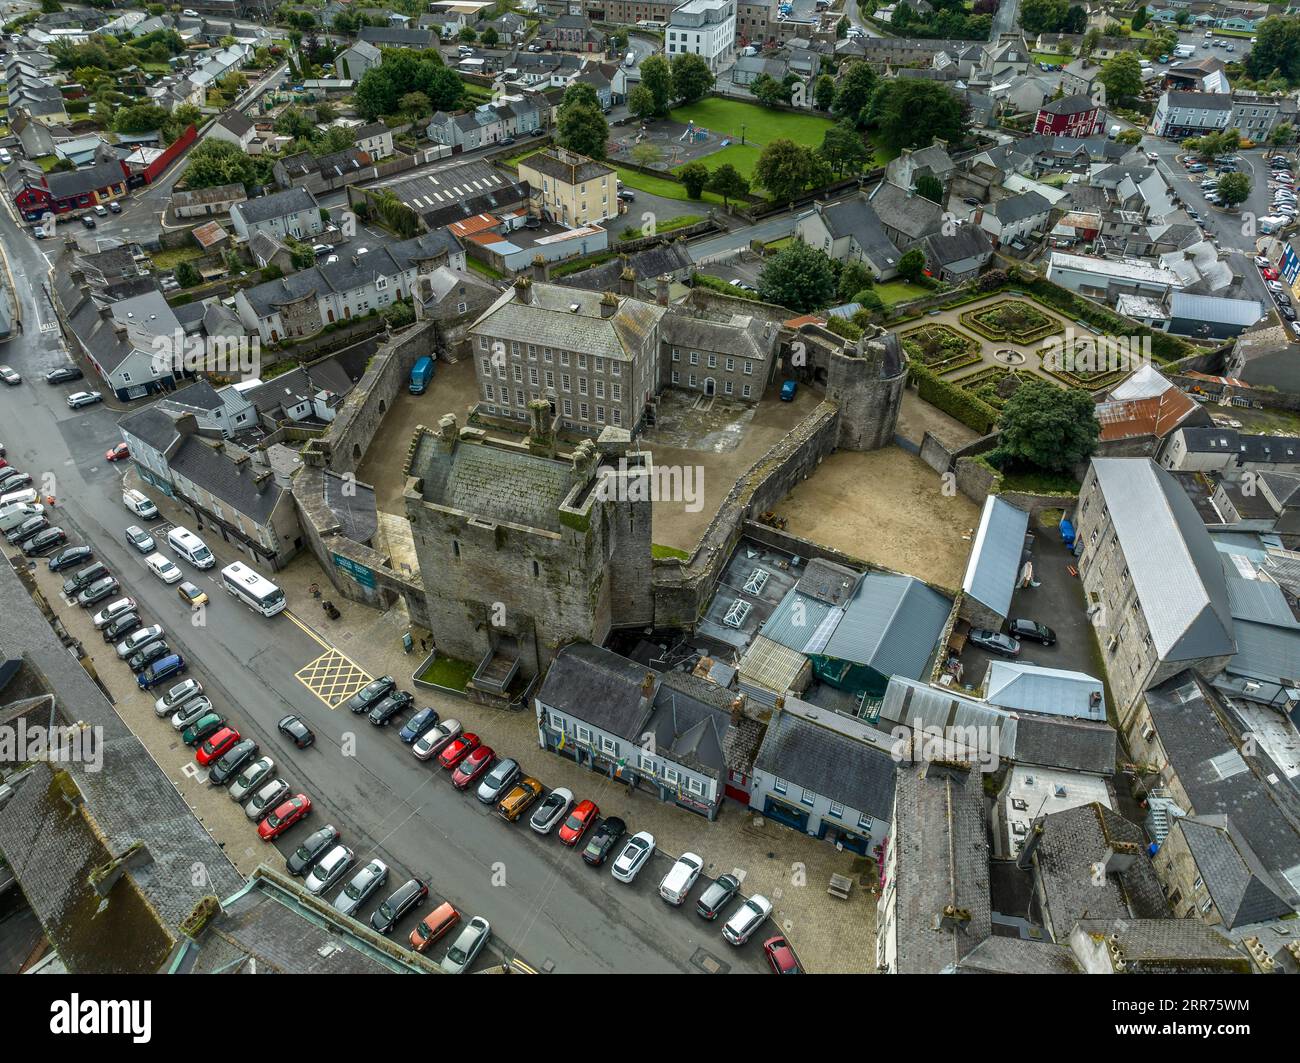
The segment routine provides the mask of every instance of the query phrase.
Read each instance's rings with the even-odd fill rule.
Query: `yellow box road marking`
[[[335,709],[372,680],[371,676],[338,650],[329,648],[326,652],[294,673],[301,683],[330,708]]]

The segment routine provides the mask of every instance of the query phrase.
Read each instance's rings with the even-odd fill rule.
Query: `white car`
[[[566,788],[557,788],[551,792],[537,808],[530,819],[530,827],[539,834],[548,834],[562,821],[574,803],[574,794]]]
[[[7,165],[13,161],[13,157],[10,151],[6,148],[0,148],[0,164]]]
[[[1272,262],[1265,256],[1259,255],[1261,256],[1255,256],[1254,261],[1257,267],[1264,268],[1272,268]]]
[[[86,406],[98,403],[102,401],[102,394],[97,391],[84,391],[71,394],[66,398],[66,403],[70,409],[79,409]]]
[[[703,859],[696,854],[687,852],[681,855],[661,881],[659,888],[660,896],[671,905],[679,906],[683,903],[700,874],[703,866]]]
[[[183,573],[170,559],[159,553],[155,553],[145,559],[146,566],[161,580],[167,584],[173,584],[182,579]]]
[[[767,898],[760,895],[755,895],[744,900],[739,908],[735,910],[722,929],[723,936],[730,943],[737,946],[743,945],[768,918],[772,910],[772,904]]]
[[[136,601],[129,597],[122,597],[110,603],[92,616],[92,621],[96,629],[102,629],[119,616],[136,609]]]
[[[417,740],[413,745],[412,750],[417,759],[424,761],[431,759],[455,738],[461,734],[463,727],[459,721],[451,719],[441,721]]]
[[[1266,288],[1271,292],[1285,295],[1286,289],[1279,281],[1266,281],[1265,284]]]
[[[1298,339],[1300,337],[1300,321],[1294,321],[1289,323],[1289,326]]]
[[[215,711],[211,702],[205,695],[184,701],[171,718],[171,724],[176,731],[180,732],[185,730],[209,713]]]
[[[337,845],[316,864],[308,875],[304,883],[305,887],[309,893],[319,896],[339,881],[355,860],[354,852],[344,845]]]
[[[155,714],[160,718],[171,715],[187,702],[203,694],[203,687],[198,679],[188,678],[172,687],[161,697],[155,701]]]
[[[652,834],[642,831],[634,835],[626,844],[612,866],[611,872],[614,878],[625,883],[631,883],[646,864],[655,851],[655,840]]]
[[[443,972],[450,974],[461,974],[467,971],[490,938],[491,930],[489,922],[481,916],[475,916],[467,924],[454,941],[440,965]]]

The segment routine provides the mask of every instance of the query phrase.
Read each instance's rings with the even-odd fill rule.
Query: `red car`
[[[269,841],[277,837],[294,824],[308,815],[312,807],[310,799],[304,794],[298,794],[282,803],[269,815],[258,824],[258,832],[263,841]]]
[[[1260,267],[1260,273],[1265,280],[1270,280],[1274,281],[1278,280],[1279,275],[1277,270],[1270,267]]]
[[[463,790],[485,773],[495,759],[494,751],[489,747],[480,745],[465,756],[453,774],[452,783],[458,789]]]
[[[223,727],[201,743],[196,754],[196,760],[199,765],[206,766],[221,756],[240,741],[240,735],[238,731],[229,727]]]
[[[455,768],[468,754],[480,746],[481,742],[478,736],[472,733],[465,733],[447,745],[438,758],[440,765],[445,769]]]
[[[599,808],[595,803],[589,800],[583,800],[573,808],[569,815],[558,831],[558,837],[561,843],[567,846],[575,846],[594,822],[599,814]]]
[[[763,942],[763,949],[774,974],[806,974],[792,948],[784,937],[778,935]]]
[[[112,462],[125,459],[129,457],[129,451],[126,443],[122,442],[106,452],[105,457],[107,461]]]

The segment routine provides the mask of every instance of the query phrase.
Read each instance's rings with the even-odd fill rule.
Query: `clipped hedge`
[[[1018,282],[1018,286],[1046,305],[1076,320],[1085,321],[1105,333],[1116,335],[1150,336],[1152,356],[1163,362],[1174,361],[1203,352],[1178,338],[1158,330],[1153,330],[1132,321],[1124,319],[1102,307],[1042,278],[1027,280],[1022,277]]]
[[[953,384],[941,379],[928,369],[916,362],[909,362],[910,378],[917,383],[919,397],[956,419],[981,435],[986,435],[991,431],[998,418],[998,412],[987,403]]]

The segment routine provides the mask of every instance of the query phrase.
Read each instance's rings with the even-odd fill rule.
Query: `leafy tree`
[[[683,53],[675,56],[671,62],[672,88],[674,98],[680,102],[689,104],[698,101],[714,86],[715,76],[702,56],[692,53]]]
[[[677,172],[677,177],[685,188],[690,199],[696,200],[700,199],[710,179],[709,169],[702,162],[694,161],[680,168]]]
[[[1097,27],[1093,27],[1085,33],[1079,47],[1079,55],[1085,58],[1091,56],[1102,39],[1102,35],[1101,30]]]
[[[474,30],[470,27],[466,26],[459,31],[459,38],[462,42],[469,43],[473,42],[477,36]]]
[[[1130,51],[1120,53],[1104,63],[1099,74],[1099,79],[1105,87],[1108,99],[1113,102],[1136,98],[1141,94],[1143,86],[1140,63],[1136,54]]]
[[[1063,472],[1088,459],[1095,450],[1100,431],[1092,397],[1080,388],[1062,389],[1047,381],[1022,375],[1020,385],[1007,401],[1000,420],[1001,436],[998,448],[989,458],[996,464],[1020,462],[1049,471]]]
[[[896,150],[929,146],[936,138],[953,144],[963,137],[967,123],[966,104],[946,85],[939,82],[905,79],[897,79],[883,82],[875,91],[870,109],[880,139],[886,146]]]
[[[749,191],[749,181],[732,164],[724,163],[713,170],[708,180],[707,189],[723,198],[724,206],[728,206],[731,199],[743,198]]]
[[[246,190],[258,183],[254,160],[242,152],[235,143],[210,138],[203,141],[191,150],[183,179],[185,186],[190,189],[197,189],[232,183],[244,184]]]
[[[833,105],[836,94],[835,79],[828,74],[822,74],[816,80],[814,90],[814,101],[817,108],[824,111],[829,111]]]
[[[1175,21],[1178,26],[1183,27],[1189,24],[1193,18],[1189,11],[1184,10],[1179,12],[1175,17]]]
[[[897,270],[900,276],[909,281],[915,283],[924,275],[925,265],[924,253],[918,248],[913,248],[904,254],[899,260]]]
[[[1251,180],[1245,173],[1228,173],[1219,178],[1216,189],[1224,206],[1229,207],[1235,206],[1246,201],[1251,191]]]
[[[790,200],[814,184],[825,183],[826,167],[811,151],[787,138],[778,138],[769,142],[763,150],[754,168],[753,178],[767,193],[772,201]]]
[[[1020,24],[1027,33],[1059,32],[1067,17],[1069,5],[1065,0],[1023,0],[1020,10]]]
[[[352,101],[359,114],[368,121],[399,113],[401,97],[411,92],[422,92],[429,99],[432,110],[453,111],[461,107],[466,88],[456,72],[446,67],[436,51],[418,52],[408,49],[384,49],[382,63],[366,72],[357,85]]]
[[[943,204],[944,190],[942,182],[932,174],[925,173],[918,178],[915,184],[915,190],[918,195],[937,204]]]
[[[561,106],[573,104],[585,104],[600,109],[601,105],[598,94],[593,86],[587,83],[575,82],[567,87],[561,99]]]
[[[800,242],[795,242],[773,256],[763,268],[758,278],[759,298],[799,312],[808,312],[830,305],[836,294],[834,271],[832,264],[825,254]]]
[[[653,117],[656,113],[656,103],[652,91],[644,85],[637,85],[629,91],[627,104],[630,112],[633,116],[643,120]]]
[[[296,106],[290,106],[283,111],[273,124],[275,132],[297,139],[310,139],[316,130],[315,124],[309,116]]]
[[[1123,144],[1132,146],[1141,143],[1143,133],[1138,129],[1122,130],[1116,137],[1117,142]]]
[[[558,112],[556,140],[561,146],[594,159],[603,159],[606,154],[609,136],[608,123],[601,109],[581,98],[562,104]]]
[[[673,82],[672,71],[667,59],[663,55],[655,54],[643,61],[640,68],[642,86],[649,90],[654,100],[653,114],[657,116],[666,114],[670,108],[673,92]]]
[[[175,268],[174,273],[175,278],[180,287],[186,289],[194,287],[201,283],[201,277],[196,268],[189,262],[182,262]]]
[[[489,26],[482,33],[480,39],[482,44],[487,48],[495,48],[499,41],[499,35],[495,28]]]
[[[850,261],[845,263],[841,270],[837,287],[837,296],[840,302],[861,301],[857,296],[859,292],[871,288],[874,283],[874,277],[870,270],[863,263],[856,261]]]
[[[405,327],[415,322],[415,314],[413,306],[408,301],[401,301],[393,304],[384,311],[383,316],[390,328],[396,329]]]
[[[840,78],[831,110],[835,116],[853,121],[860,129],[866,124],[866,115],[878,82],[877,74],[871,66],[864,62],[856,62],[847,68]]]
[[[860,171],[864,163],[871,157],[871,153],[858,130],[848,121],[842,121],[826,130],[822,142],[817,152],[838,177],[846,172],[853,173]]]
[[[1300,18],[1271,16],[1259,23],[1256,28],[1256,41],[1244,62],[1244,68],[1248,77],[1262,80],[1277,72],[1291,85],[1300,80]]]
[[[1140,5],[1130,21],[1130,26],[1133,31],[1140,31],[1145,27],[1149,20],[1145,5]]]
[[[404,94],[399,101],[399,108],[402,114],[413,121],[429,116],[433,113],[432,105],[428,97],[424,93],[416,91]]]
[[[651,142],[644,142],[633,148],[631,153],[633,161],[638,165],[645,167],[651,167],[661,159],[662,155],[661,149]]]
[[[750,85],[750,91],[760,103],[766,106],[771,106],[781,103],[789,103],[791,97],[784,84],[776,80],[766,73],[762,73],[756,77]]]
[[[1068,9],[1065,16],[1060,25],[1060,32],[1072,34],[1082,34],[1086,28],[1087,22],[1087,13],[1082,6],[1072,5]]]
[[[1295,128],[1289,123],[1282,122],[1278,124],[1271,133],[1269,139],[1269,143],[1274,146],[1281,146],[1290,144],[1295,138]]]

